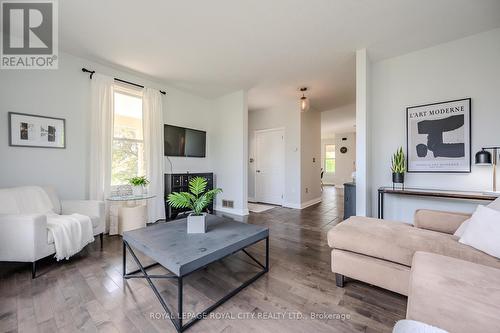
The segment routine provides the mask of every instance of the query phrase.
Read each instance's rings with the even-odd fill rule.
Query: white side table
[[[132,230],[145,227],[147,222],[147,200],[155,197],[155,195],[146,195],[134,196],[113,196],[106,199],[111,203],[110,208],[110,226],[109,235],[119,234],[122,235],[124,231]]]

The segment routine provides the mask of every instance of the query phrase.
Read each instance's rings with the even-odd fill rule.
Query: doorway
[[[257,202],[266,203],[277,205],[283,205],[283,201],[285,184],[285,135],[283,127],[273,129],[259,130],[255,131],[255,198]]]

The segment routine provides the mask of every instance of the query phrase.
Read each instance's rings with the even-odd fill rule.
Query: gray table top
[[[203,234],[187,234],[187,219],[157,224],[143,228],[124,232],[123,238],[129,245],[145,254],[179,277],[183,276],[261,240],[269,236],[269,228],[235,221],[212,215],[207,215],[207,232]]]

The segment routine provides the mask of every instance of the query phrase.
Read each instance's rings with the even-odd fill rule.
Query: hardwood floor
[[[190,328],[188,332],[389,332],[396,321],[405,317],[406,297],[355,281],[348,282],[345,288],[336,288],[334,275],[330,269],[330,250],[326,242],[326,232],[342,219],[342,197],[337,195],[334,188],[325,187],[322,203],[300,211],[280,207],[244,218],[249,223],[268,226],[270,230],[270,272],[242,291],[215,311],[212,318],[204,319]],[[56,263],[52,258],[40,264],[40,276],[32,281],[28,265],[2,264],[0,270],[0,332],[176,332],[169,319],[162,318],[163,310],[146,281],[137,279],[124,281],[121,276],[121,237],[105,237],[104,249],[101,253],[98,240],[69,261]],[[244,255],[237,254],[190,276],[184,282],[186,312],[202,310],[251,275],[256,269]],[[157,285],[164,296],[175,302],[176,286],[173,282],[158,280]],[[249,251],[258,258],[263,259],[264,245],[259,243]],[[164,272],[163,268],[154,268],[154,272]],[[312,318],[310,314],[316,314],[322,318]],[[328,317],[336,314],[344,319]]]

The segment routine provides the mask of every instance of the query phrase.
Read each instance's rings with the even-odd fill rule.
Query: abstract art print
[[[406,109],[407,129],[407,166],[408,172],[442,173],[471,173],[471,98],[409,107]]]
[[[32,147],[55,148],[65,148],[65,119],[35,115],[9,112],[9,146]]]

